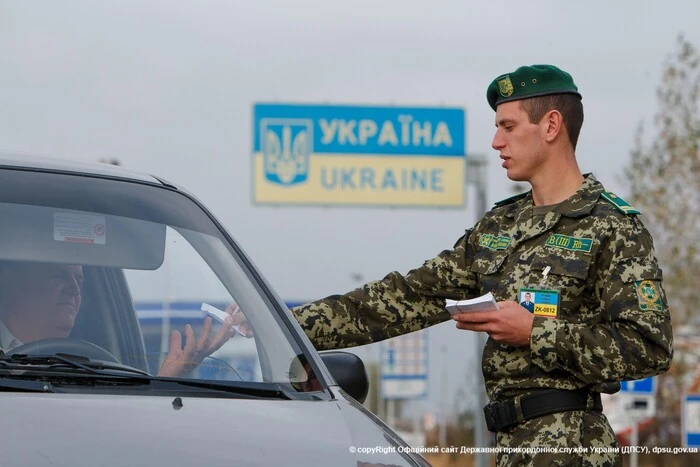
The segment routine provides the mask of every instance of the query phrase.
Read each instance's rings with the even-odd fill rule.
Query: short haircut
[[[575,150],[584,118],[583,107],[580,97],[575,94],[552,94],[550,95],[540,96],[523,99],[521,101],[521,108],[527,113],[530,123],[539,123],[545,114],[551,110],[556,110],[560,112],[571,144]]]

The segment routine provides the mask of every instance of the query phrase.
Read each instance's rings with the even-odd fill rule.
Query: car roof
[[[162,180],[151,175],[143,173],[128,170],[118,166],[106,163],[76,161],[39,156],[5,152],[0,152],[0,168],[26,169],[59,172],[63,172],[104,177],[124,179],[151,183],[160,185],[164,184]]]

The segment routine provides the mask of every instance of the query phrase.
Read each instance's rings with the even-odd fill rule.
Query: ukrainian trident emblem
[[[261,124],[261,147],[263,152],[265,176],[267,180],[282,185],[292,185],[305,182],[308,178],[309,160],[313,140],[312,135],[313,124],[311,120],[301,119],[262,119]]]

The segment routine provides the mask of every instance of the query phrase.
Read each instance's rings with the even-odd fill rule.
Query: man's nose
[[[64,283],[64,290],[69,293],[74,294],[80,294],[81,290],[79,282],[74,278],[68,278]]]
[[[504,147],[504,144],[503,139],[500,134],[500,131],[497,130],[492,141],[492,148],[498,151]]]

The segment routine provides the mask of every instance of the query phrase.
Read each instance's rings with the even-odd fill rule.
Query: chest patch
[[[491,234],[485,234],[480,237],[479,244],[481,246],[494,251],[506,249],[509,245],[512,240],[508,237],[502,236],[498,236]]]
[[[546,247],[565,249],[567,250],[576,251],[590,252],[592,248],[593,239],[574,237],[557,234],[551,234],[548,238],[545,244]]]

